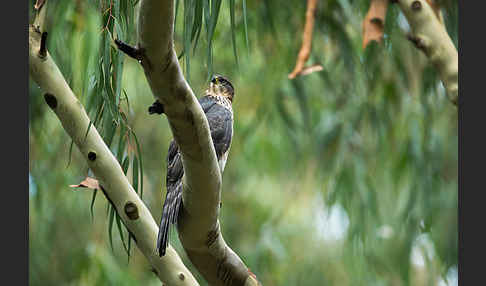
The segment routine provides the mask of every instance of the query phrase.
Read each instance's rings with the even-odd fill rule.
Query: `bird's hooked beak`
[[[211,79],[211,83],[216,84],[218,84],[218,76],[217,75],[213,75]]]
[[[221,89],[219,85],[219,77],[216,75],[214,75],[211,77],[209,90],[211,94],[219,94],[221,93]]]

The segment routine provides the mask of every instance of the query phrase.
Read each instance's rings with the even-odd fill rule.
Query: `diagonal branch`
[[[170,285],[198,285],[192,274],[188,271],[173,248],[169,246],[167,250],[167,255],[161,259],[157,254],[155,241],[157,237],[158,227],[151,214],[134,190],[125,176],[120,165],[93,125],[86,134],[90,120],[85,110],[70,88],[56,65],[45,48],[45,34],[40,32],[44,28],[31,25],[29,29],[29,67],[30,75],[45,93],[45,99],[50,108],[55,112],[65,130],[72,138],[100,183],[100,187],[109,201],[113,204],[124,223],[133,236],[138,247],[148,260],[161,280]],[[39,53],[43,44],[45,50]],[[42,7],[46,7],[46,3]]]
[[[418,49],[422,50],[436,69],[446,90],[449,99],[456,105],[458,100],[458,52],[447,32],[445,27],[441,21],[441,17],[432,6],[427,3],[431,0],[398,0],[397,2],[408,21],[411,28],[411,34],[409,38],[415,45]]]
[[[164,111],[167,116],[173,135],[181,151],[184,170],[183,187],[183,209],[178,221],[178,227],[179,237],[186,252],[191,261],[211,285],[257,285],[257,281],[239,257],[226,244],[221,234],[218,217],[221,198],[221,177],[207,120],[192,90],[186,81],[181,71],[173,45],[174,1],[170,0],[159,1],[151,0],[142,0],[140,6],[138,28],[138,41],[137,48],[141,54],[141,62],[148,82],[154,95],[164,106]]]

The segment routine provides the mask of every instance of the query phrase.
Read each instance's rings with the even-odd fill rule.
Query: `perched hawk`
[[[233,125],[233,116],[232,103],[234,95],[234,90],[232,84],[224,76],[216,75],[211,78],[210,84],[203,97],[198,100],[205,114],[209,124],[211,135],[221,172],[223,172],[227,159],[232,139]],[[177,223],[178,216],[182,206],[182,178],[184,173],[181,155],[176,142],[172,140],[168,151],[167,162],[167,174],[166,181],[167,191],[164,203],[157,242],[157,248],[160,256],[164,256],[168,242],[170,225]],[[157,101],[148,109],[150,114],[156,113],[161,114],[164,112],[163,105]]]

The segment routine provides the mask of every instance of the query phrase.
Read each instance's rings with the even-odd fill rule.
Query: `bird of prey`
[[[233,131],[233,116],[232,103],[234,96],[234,88],[228,79],[220,75],[214,75],[211,79],[209,87],[205,92],[205,96],[201,97],[199,101],[208,121],[212,139],[221,173],[223,172],[227,159],[232,139]],[[168,243],[169,232],[171,224],[176,224],[180,210],[182,209],[182,178],[184,174],[181,155],[177,143],[172,139],[169,148],[167,158],[167,173],[166,182],[167,192],[163,207],[157,242],[157,247],[159,255],[164,257]],[[164,113],[164,106],[157,100],[149,109],[149,114],[160,114]]]

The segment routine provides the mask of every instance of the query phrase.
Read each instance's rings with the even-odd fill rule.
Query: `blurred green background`
[[[212,65],[208,66],[209,45],[205,17],[197,48],[187,37],[193,15],[183,6],[192,7],[196,1],[179,1],[175,43],[179,55],[186,45],[192,49],[181,56],[181,63],[197,96],[202,95],[211,71],[227,75],[235,86],[235,129],[231,151],[223,178],[221,225],[225,240],[265,285],[457,285],[458,231],[457,227],[458,149],[457,109],[449,102],[436,72],[422,53],[406,40],[407,22],[394,4],[389,6],[383,45],[373,44],[362,50],[361,24],[370,1],[344,0],[319,1],[309,65],[319,63],[325,70],[291,80],[286,77],[293,70],[300,46],[305,17],[306,1],[222,1],[212,40]],[[160,285],[149,264],[133,243],[129,260],[117,230],[113,227],[113,251],[110,245],[106,198],[98,194],[90,214],[93,190],[69,188],[88,176],[88,168],[75,145],[70,155],[71,141],[55,115],[44,102],[41,89],[30,79],[29,110],[29,280],[31,285]],[[148,116],[147,108],[154,100],[141,67],[137,62],[120,54],[110,44],[110,32],[135,45],[138,1],[115,1],[109,6],[110,1],[50,1],[48,5],[48,49],[74,92],[89,109],[92,121],[107,92],[97,84],[102,76],[122,75],[113,82],[119,106],[139,141],[143,163],[143,200],[159,223],[165,187],[165,156],[172,136],[165,116]],[[457,1],[442,1],[447,28],[457,48]],[[174,231],[170,240],[201,285],[207,285],[186,257]],[[116,134],[111,150],[118,155],[134,154],[133,139],[125,151],[119,152]],[[98,72],[111,59],[107,74]],[[30,19],[34,18],[33,1],[29,1]],[[127,174],[132,181],[133,166],[130,162]],[[233,27],[230,10],[235,14]]]

